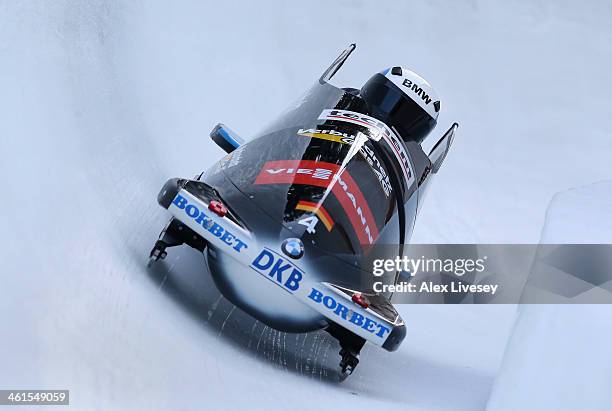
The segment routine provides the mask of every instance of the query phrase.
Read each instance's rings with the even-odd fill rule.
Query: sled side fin
[[[458,123],[454,123],[449,129],[442,137],[434,146],[431,150],[428,156],[432,164],[431,173],[433,174],[437,173],[446,157],[450,149],[451,145],[453,141],[455,132],[458,127]]]
[[[245,143],[244,139],[243,139],[236,133],[228,127],[222,123],[218,123],[213,129],[210,134],[211,139],[221,148],[228,153],[230,153]]]
[[[320,83],[325,83],[329,81],[336,73],[340,69],[344,63],[355,49],[357,44],[352,43],[344,50],[342,52],[326,70],[322,75],[319,80]]]

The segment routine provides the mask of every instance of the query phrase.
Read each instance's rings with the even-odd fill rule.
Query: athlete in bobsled
[[[290,332],[305,332],[325,328],[341,345],[340,379],[346,378],[359,363],[359,353],[366,340],[389,351],[396,350],[406,335],[404,322],[390,302],[391,295],[373,292],[371,255],[394,259],[402,254],[412,232],[416,214],[431,176],[437,172],[449,149],[457,124],[453,125],[426,156],[420,144],[436,125],[441,103],[428,83],[410,70],[400,67],[390,68],[372,76],[361,89],[339,89],[328,82],[356,47],[352,45],[338,57],[309,91],[274,123],[247,142],[221,123],[211,131],[211,138],[228,153],[211,168],[194,179],[170,179],[159,193],[158,202],[173,215],[150,254],[151,262],[164,258],[168,247],[186,244],[204,253],[214,282],[228,300],[271,327]]]

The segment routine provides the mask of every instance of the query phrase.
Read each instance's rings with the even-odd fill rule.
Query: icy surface
[[[488,406],[488,411],[541,410],[547,409],[560,411],[587,410],[609,410],[612,403],[612,391],[608,388],[612,382],[612,358],[609,353],[612,342],[612,307],[608,305],[523,305],[520,309]],[[612,181],[606,181],[557,193],[551,202],[542,234],[542,243],[557,244],[565,243],[612,244]],[[609,271],[612,267],[601,267]]]
[[[612,244],[612,180],[608,181],[603,181],[561,192],[554,196],[547,211],[547,216],[542,235],[541,243],[562,244]]]
[[[407,410],[484,410],[514,318],[515,307],[402,306],[409,333],[399,352],[389,353],[366,346],[357,372],[341,386],[334,382],[338,346],[327,334],[290,335],[271,330],[237,310],[221,297],[202,267],[202,257],[189,249],[172,250],[166,263],[147,271],[146,256],[167,216],[154,202],[158,190],[167,177],[192,176],[223,154],[206,136],[215,123],[222,120],[247,138],[308,87],[345,45],[357,41],[358,49],[339,79],[342,85],[360,86],[371,74],[391,65],[405,65],[426,76],[444,100],[437,136],[455,120],[462,123],[452,152],[432,187],[413,239],[420,242],[538,242],[546,207],[553,193],[610,177],[609,68],[612,12],[606,2],[591,2],[588,8],[572,2],[429,2],[425,4],[348,1],[270,2],[173,1],[39,1],[0,1],[0,179],[3,192],[0,213],[3,232],[0,264],[1,388],[68,388],[74,409],[201,409],[204,403],[212,409],[288,409],[376,407]]]

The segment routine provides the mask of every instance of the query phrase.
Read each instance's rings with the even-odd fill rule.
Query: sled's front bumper
[[[352,295],[357,292],[318,280],[308,273],[316,272],[316,267],[308,261],[307,255],[297,260],[286,257],[281,250],[281,240],[276,244],[269,242],[259,243],[241,220],[228,209],[223,213],[217,214],[210,203],[221,200],[214,189],[201,181],[171,179],[164,186],[158,196],[159,204],[170,211],[172,215],[200,236],[225,257],[231,257],[241,268],[230,276],[235,299],[239,304],[264,322],[271,323],[266,320],[266,309],[252,305],[265,304],[270,300],[283,300],[288,304],[287,294],[278,294],[280,288],[305,305],[297,304],[311,316],[311,322],[322,324],[333,322],[374,344],[391,351],[396,350],[406,335],[404,322],[390,303],[376,302],[365,308],[352,301]],[[265,300],[257,299],[255,294],[267,294]],[[291,317],[285,309],[286,322],[291,322]],[[243,304],[239,303],[246,299],[253,300]],[[271,288],[275,294],[269,296]]]

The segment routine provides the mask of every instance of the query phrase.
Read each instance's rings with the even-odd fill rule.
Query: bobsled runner
[[[389,259],[401,256],[412,232],[416,215],[431,177],[437,173],[451,145],[457,124],[453,124],[426,156],[420,144],[437,123],[440,102],[427,82],[411,71],[401,67],[393,67],[376,74],[360,89],[338,88],[329,82],[355,48],[352,43],[332,64],[300,100],[261,133],[246,141],[225,125],[218,124],[210,136],[227,154],[211,168],[194,179],[173,178],[167,181],[158,195],[158,203],[173,215],[150,254],[151,263],[166,257],[167,248],[184,244],[203,252],[216,285],[228,300],[267,325],[288,332],[303,332],[324,329],[340,341],[340,379],[346,378],[357,366],[361,349],[367,341],[389,351],[397,350],[406,334],[405,323],[391,303],[391,295],[374,292],[367,280],[372,278],[371,253],[379,247]]]

